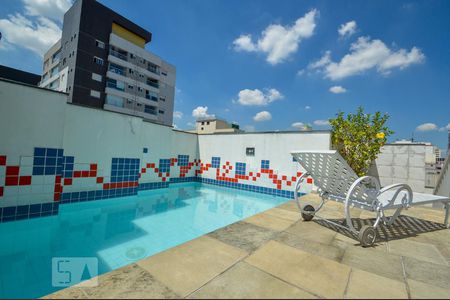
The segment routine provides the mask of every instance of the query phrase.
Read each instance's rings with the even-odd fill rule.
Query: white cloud
[[[214,117],[214,115],[212,114],[208,114],[208,108],[207,106],[201,107],[203,106],[199,106],[192,111],[192,116],[197,119],[201,118],[205,118]]]
[[[241,51],[252,52],[257,50],[256,46],[253,43],[251,37],[251,35],[241,35],[240,37],[233,41],[234,49],[237,51]]]
[[[23,0],[23,12],[19,13],[9,14],[6,18],[0,19],[0,30],[3,36],[2,46],[0,50],[12,50],[16,48],[24,48],[32,51],[41,56],[55,43],[61,38],[61,26],[64,13],[69,9],[72,4],[72,0]]]
[[[61,29],[56,23],[45,17],[38,17],[36,21],[29,19],[21,14],[18,13],[14,15],[10,15],[5,19],[0,19],[0,30],[2,33],[4,40],[13,48],[17,47],[21,48],[25,48],[34,52],[41,56],[55,43],[61,38]]]
[[[310,110],[312,108],[309,106],[305,106],[305,110]]]
[[[272,119],[270,112],[266,111],[262,111],[258,113],[253,117],[253,120],[257,122],[268,121]]]
[[[181,119],[183,117],[183,113],[179,111],[174,111],[173,113],[173,117],[177,119]]]
[[[315,120],[313,123],[314,125],[319,126],[329,126],[330,124],[328,120]]]
[[[266,105],[272,102],[283,98],[284,97],[278,90],[274,89],[269,89],[264,92],[258,89],[251,90],[249,89],[243,89],[238,94],[238,98],[237,103],[247,106],[259,106]]]
[[[345,55],[338,63],[331,60],[331,54],[328,50],[323,57],[317,61],[310,64],[308,69],[316,69],[323,72],[328,79],[337,80],[356,75],[371,69],[376,69],[379,73],[388,74],[394,69],[403,69],[411,65],[420,63],[424,61],[425,56],[420,49],[414,47],[409,51],[402,49],[395,51],[389,48],[380,40],[372,40],[368,37],[360,37],[357,41],[352,44],[350,48],[350,53]]]
[[[424,132],[429,131],[433,131],[438,129],[437,125],[433,123],[425,123],[420,125],[415,129],[418,131]]]
[[[440,128],[439,131],[441,132],[450,131],[450,122],[448,125]]]
[[[302,123],[304,122],[295,122],[291,124],[291,128],[292,127],[296,129],[304,131],[306,130],[310,130],[311,126],[308,124]]]
[[[254,43],[250,34],[242,35],[232,42],[236,51],[257,52],[265,53],[267,55],[266,59],[270,64],[275,65],[284,61],[291,55],[296,52],[301,41],[312,36],[316,25],[316,18],[319,12],[315,9],[310,11],[300,18],[291,26],[285,26],[277,24],[271,24],[261,33],[261,37]]]
[[[341,37],[354,35],[353,34],[357,31],[356,30],[357,25],[355,21],[349,21],[348,23],[342,24],[338,30],[338,32]]]
[[[44,17],[55,20],[61,21],[63,17],[65,12],[70,8],[72,4],[72,0],[23,0],[25,8],[25,13],[30,16],[37,16]]]
[[[328,90],[332,93],[336,94],[345,93],[347,90],[341,86],[334,86],[332,87]]]

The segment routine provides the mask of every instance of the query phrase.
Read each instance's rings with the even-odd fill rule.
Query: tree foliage
[[[387,137],[394,133],[384,125],[389,118],[389,114],[381,114],[379,111],[374,114],[365,114],[363,108],[359,107],[356,114],[349,113],[346,117],[343,112],[337,113],[336,118],[329,120],[332,130],[332,144],[346,160],[348,163],[359,176],[364,176],[368,171],[372,162],[378,155],[381,151],[381,147],[387,143]]]

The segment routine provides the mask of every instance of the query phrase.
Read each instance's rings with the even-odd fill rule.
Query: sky
[[[99,1],[153,33],[153,39],[145,48],[176,66],[177,71],[174,122],[176,128],[187,129],[192,127],[196,117],[213,115],[237,123],[246,131],[281,130],[301,130],[310,125],[315,129],[330,129],[327,120],[335,116],[337,112],[355,112],[358,106],[363,106],[367,113],[379,111],[389,114],[388,126],[396,133],[389,140],[412,139],[433,143],[443,149],[447,148],[447,132],[450,128],[450,1],[348,1],[196,0],[132,1],[116,0]],[[0,9],[0,31],[4,37],[0,40],[0,64],[40,74],[42,69],[42,54],[60,37],[63,13],[71,6],[71,0],[3,0]]]

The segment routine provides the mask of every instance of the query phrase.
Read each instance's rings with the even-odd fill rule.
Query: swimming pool
[[[0,224],[0,234],[2,241],[0,248],[0,298],[31,298],[40,297],[60,289],[52,286],[52,257],[98,257],[99,274],[113,270],[180,244],[288,201],[286,198],[238,190],[198,183],[171,184],[169,188],[139,192],[138,195],[104,200],[61,205],[58,216],[33,219]]]

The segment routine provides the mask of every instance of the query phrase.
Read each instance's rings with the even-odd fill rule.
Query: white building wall
[[[220,157],[220,177],[225,173],[225,177],[230,178],[235,178],[236,162],[241,162],[246,164],[246,174],[250,179],[239,179],[238,182],[241,183],[277,189],[279,184],[278,180],[281,180],[281,189],[290,191],[294,190],[295,181],[298,176],[298,172],[304,172],[298,163],[294,162],[290,153],[292,150],[330,150],[330,132],[290,132],[288,133],[253,133],[231,134],[198,135],[201,162],[204,167],[211,162],[212,157]],[[269,174],[261,171],[261,160],[269,160],[269,168],[278,178],[270,178]],[[203,171],[202,177],[212,179],[216,179],[217,169],[209,167],[208,170]],[[255,148],[255,156],[246,156],[246,147],[251,147]],[[305,183],[300,191],[305,192],[309,192],[314,185]],[[223,168],[228,161],[232,169],[227,173]],[[249,176],[250,172],[257,174],[256,181],[252,180],[254,176]],[[285,180],[282,176],[286,176]],[[277,183],[273,182],[277,179]]]

